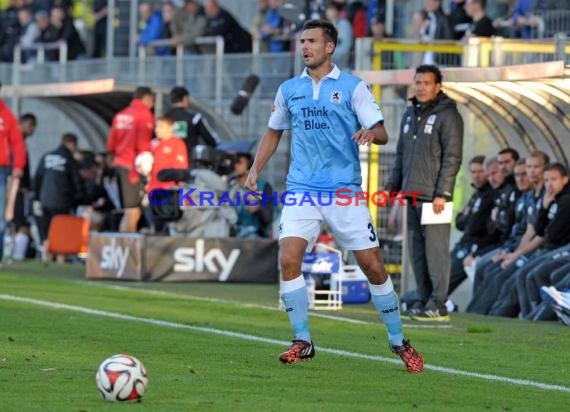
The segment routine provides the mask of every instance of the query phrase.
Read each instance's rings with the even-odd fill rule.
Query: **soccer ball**
[[[105,400],[114,401],[137,401],[141,399],[146,390],[148,383],[148,378],[146,370],[142,363],[131,355],[119,354],[107,358],[100,366],[96,375],[96,381],[97,387]]]
[[[146,151],[137,155],[135,159],[135,168],[137,172],[144,176],[150,175],[153,166],[154,160],[153,153]]]

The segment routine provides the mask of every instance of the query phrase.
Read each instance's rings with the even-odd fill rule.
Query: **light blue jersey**
[[[368,129],[383,121],[382,113],[371,92],[361,79],[341,71],[335,65],[333,70],[317,83],[310,77],[305,69],[301,76],[292,78],[281,85],[276,96],[273,111],[269,121],[269,128],[276,130],[292,129],[291,155],[292,160],[287,179],[287,190],[295,192],[333,192],[341,188],[346,188],[356,191],[360,191],[362,182],[358,144],[350,138],[362,127]]]

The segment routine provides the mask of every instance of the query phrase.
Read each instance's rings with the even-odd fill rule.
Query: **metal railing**
[[[35,63],[44,65],[46,56],[46,51],[57,50],[59,51],[59,57],[58,57],[60,73],[59,74],[59,81],[65,81],[66,77],[67,58],[68,48],[67,43],[62,41],[57,42],[47,43],[36,43],[28,46],[16,45],[14,51],[14,61],[12,75],[12,85],[20,85],[20,77],[22,69],[23,57],[24,52],[36,52],[35,56],[32,60],[25,61],[26,65]]]
[[[455,42],[437,41],[429,43],[421,43],[407,39],[393,39],[382,41],[375,41],[370,38],[361,38],[356,40],[355,47],[355,70],[366,70],[375,67],[383,70],[402,69],[409,69],[426,62],[425,57],[429,53],[437,65],[444,66],[473,67],[484,67],[532,63],[560,60],[569,62],[570,50],[566,35],[560,33],[550,40],[518,40],[499,37],[487,38],[481,38],[473,37],[464,42]]]
[[[176,85],[183,85],[185,81],[184,74],[184,46],[181,44],[173,45],[173,38],[161,39],[150,42],[145,45],[139,45],[138,49],[139,67],[139,80],[146,79],[146,71],[145,62],[148,56],[150,50],[154,50],[165,47],[175,49],[175,77]],[[203,36],[195,39],[195,45],[200,46],[214,46],[215,64],[215,91],[214,95],[216,111],[221,114],[222,98],[224,51],[225,44],[223,36]]]

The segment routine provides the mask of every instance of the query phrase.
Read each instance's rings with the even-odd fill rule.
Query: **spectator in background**
[[[35,14],[41,11],[47,12],[49,14],[50,10],[54,7],[54,0],[25,0],[26,6],[27,7],[29,7],[33,14]]]
[[[3,258],[4,236],[6,227],[5,212],[6,203],[8,196],[8,178],[17,179],[22,178],[24,168],[27,163],[26,149],[23,137],[18,122],[10,109],[0,97],[0,144],[2,148],[0,151],[0,264]]]
[[[426,24],[422,33],[422,38],[425,42],[429,42],[436,40],[452,39],[453,36],[447,15],[444,13],[441,0],[424,0],[424,7],[427,13],[428,20],[429,24]],[[424,57],[423,64],[432,64],[436,61],[439,65],[452,63],[447,59],[447,55],[437,54],[437,55],[432,52],[425,52]]]
[[[353,38],[360,38],[368,36],[368,22],[366,6],[363,1],[351,1],[346,8],[346,16],[348,20],[351,24],[353,32]]]
[[[173,135],[183,140],[187,148],[187,158],[191,158],[193,149],[199,144],[200,140],[208,146],[214,147],[218,144],[219,138],[215,131],[211,129],[205,118],[199,113],[190,111],[190,93],[185,87],[175,86],[170,93],[170,100],[172,109],[166,113],[166,116],[173,119]]]
[[[30,197],[32,186],[29,166],[29,162],[27,162],[23,170],[23,174],[21,178],[18,193],[16,199],[14,210],[14,219],[13,221],[17,229],[26,224],[30,211]],[[27,113],[19,117],[19,124],[24,140],[25,141],[34,134],[37,124],[37,119],[35,115],[31,113]],[[29,159],[27,148],[26,149],[26,157]]]
[[[174,18],[175,10],[174,6],[170,2],[166,1],[162,3],[161,9],[162,25],[159,37],[160,40],[165,40],[170,39],[172,46],[176,46],[176,42],[173,38],[171,27]],[[161,56],[166,56],[175,54],[175,49],[172,47],[157,47],[155,50],[155,54]]]
[[[467,14],[466,9],[466,0],[452,0],[452,8],[450,13],[449,18],[450,23],[453,34],[453,39],[458,40],[462,39],[470,26],[472,22],[471,17]]]
[[[32,11],[28,8],[23,8],[18,11],[18,18],[21,29],[20,30],[19,44],[22,48],[26,48],[34,45],[34,44],[40,35],[40,31],[33,18]],[[22,51],[21,61],[24,63],[28,61],[36,56],[36,52],[29,50]]]
[[[161,11],[155,9],[152,2],[148,1],[140,2],[139,8],[139,12],[142,24],[142,29],[139,34],[138,39],[138,43],[141,45],[147,45],[153,41],[160,39],[163,24]]]
[[[93,33],[93,51],[92,58],[98,58],[103,57],[106,44],[107,23],[108,9],[108,0],[94,0],[92,11],[95,22]]]
[[[248,198],[249,202],[259,204],[251,205],[246,205],[243,201],[236,205],[236,210],[238,218],[234,235],[239,238],[267,238],[271,236],[271,226],[273,221],[274,205],[272,198],[273,194],[273,189],[271,185],[260,177],[257,181],[258,192],[264,193],[265,201]],[[248,175],[253,161],[253,156],[248,153],[238,153],[234,169],[234,179],[229,183],[234,186],[234,190],[239,191],[244,187]],[[242,194],[246,193],[242,190]]]
[[[531,16],[531,8],[533,4],[534,0],[518,0],[512,18],[512,24],[513,32],[512,37],[518,38],[529,39],[533,37],[532,28],[530,24]]]
[[[5,10],[0,12],[0,62],[13,62],[13,52],[15,47],[19,40],[20,31],[20,27],[18,15],[19,10],[22,6],[24,0],[11,0],[9,7]]]
[[[370,19],[370,26],[371,34],[375,42],[376,41],[383,41],[390,36],[386,33],[385,14],[380,14],[374,18]],[[394,56],[394,52],[390,51],[381,51],[382,67],[384,69],[397,69],[403,67],[396,67],[396,61]],[[421,63],[421,59],[415,66],[416,67]]]
[[[119,231],[124,232],[135,232],[141,215],[140,207],[141,201],[141,190],[140,177],[134,168],[134,162],[137,155],[150,149],[150,142],[152,138],[154,125],[154,117],[152,111],[155,100],[155,93],[149,87],[138,87],[129,106],[114,117],[107,141],[107,151],[114,156],[113,165],[115,169],[115,175],[118,181],[121,204],[124,214],[121,221]]]
[[[283,0],[269,0],[269,9],[267,12],[265,21],[260,30],[259,34],[260,40],[268,41],[269,51],[272,52],[281,52],[289,50],[290,42],[288,36],[290,32],[289,27],[289,23],[280,15],[279,10],[283,3]]]
[[[84,45],[74,24],[72,17],[66,13],[66,9],[62,7],[54,7],[51,11],[51,23],[58,31],[58,40],[63,41],[67,44],[67,60],[75,60],[86,56],[86,50]]]
[[[427,33],[432,40],[452,39],[453,37],[448,17],[445,13],[443,9],[441,0],[424,0],[424,7],[427,13],[430,23]]]
[[[326,6],[324,0],[306,0],[306,11],[305,15],[307,16],[307,20],[314,19],[320,19],[324,17]]]
[[[35,195],[34,212],[39,218],[38,226],[41,239],[44,244],[44,253],[47,253],[47,240],[51,221],[57,214],[73,214],[75,208],[87,200],[84,186],[80,176],[78,164],[74,157],[77,147],[78,137],[70,133],[66,133],[62,136],[60,146],[54,150],[45,154],[40,161],[35,175],[34,186]]]
[[[195,39],[203,35],[206,27],[206,18],[200,5],[196,0],[185,0],[185,6],[175,12],[174,17],[171,23],[171,30],[175,45],[181,44],[185,46],[185,50],[191,53],[198,53],[198,48],[195,44]]]
[[[55,42],[59,40],[58,29],[50,23],[49,13],[45,11],[38,11],[35,16],[36,22],[40,31],[40,35],[36,41],[42,43],[51,43]],[[45,57],[46,61],[56,61],[58,58],[58,54],[57,50],[45,50]]]
[[[353,42],[352,27],[349,21],[345,18],[340,16],[340,7],[334,2],[328,5],[325,12],[326,18],[329,21],[335,26],[338,32],[338,42],[333,55],[333,62],[337,64],[342,68],[350,68],[350,55],[352,48]]]
[[[486,0],[466,0],[466,9],[467,13],[474,21],[465,34],[468,38],[470,36],[481,37],[490,37],[494,36],[496,31],[490,18],[485,13]]]
[[[259,43],[259,53],[265,53],[269,51],[269,39],[261,37],[262,29],[265,24],[267,16],[269,9],[269,0],[258,0],[257,13],[254,17],[252,24],[250,28],[250,33],[254,39],[256,39]]]
[[[232,15],[224,9],[220,7],[216,0],[204,0],[204,8],[207,19],[205,34],[207,36],[222,36],[225,42],[224,53],[247,53],[252,51],[252,42],[251,35],[246,30],[242,28]]]
[[[498,35],[505,37],[512,37],[512,29],[513,15],[518,2],[518,0],[495,0],[495,2],[491,2],[489,7],[487,9],[489,15],[493,21],[494,26]]]

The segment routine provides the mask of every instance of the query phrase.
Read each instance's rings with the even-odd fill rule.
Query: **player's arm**
[[[262,171],[271,157],[275,153],[284,130],[291,129],[291,122],[290,113],[284,99],[282,87],[280,87],[277,92],[274,103],[267,130],[262,137],[257,150],[255,158],[245,183],[246,188],[253,191],[257,191],[257,180],[259,175]]]
[[[384,127],[384,120],[382,112],[374,97],[363,80],[354,89],[351,102],[352,108],[357,117],[362,129],[358,130],[351,138],[360,145],[368,145],[372,144],[383,145],[388,142],[388,135]]]
[[[545,241],[544,237],[536,235],[528,242],[524,245],[519,245],[515,251],[511,253],[507,253],[502,259],[501,268],[505,269],[506,268],[517,260],[518,258],[536,250],[543,245]]]
[[[284,130],[275,130],[270,128],[269,127],[261,139],[258,147],[254,162],[249,173],[245,184],[246,188],[253,191],[257,190],[257,179],[269,160],[275,152],[277,148]]]
[[[535,229],[533,224],[528,223],[525,232],[522,237],[517,248],[517,249],[525,246],[535,237],[536,233]]]
[[[196,114],[194,118],[196,119],[196,127],[197,133],[209,147],[216,147],[220,140],[220,139],[216,132],[212,129],[204,116],[200,114]]]

